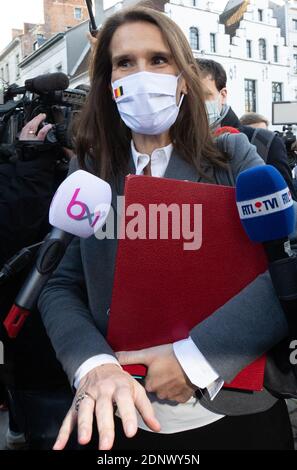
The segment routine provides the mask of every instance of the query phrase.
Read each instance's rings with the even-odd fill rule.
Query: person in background
[[[72,401],[72,394],[66,377],[56,357],[37,310],[33,310],[16,339],[8,338],[3,322],[11,307],[19,290],[30,271],[34,260],[26,267],[6,284],[0,285],[0,338],[5,348],[5,364],[0,366],[0,383],[5,384],[8,391],[10,417],[8,430],[6,436],[6,446],[10,451],[24,448],[44,450],[51,448],[55,435],[52,435],[53,422],[56,418],[58,424]],[[23,127],[16,143],[11,146],[10,152],[0,166],[0,268],[22,248],[42,241],[51,228],[48,219],[49,206],[57,188],[66,176],[68,171],[68,162],[71,158],[70,149],[65,157],[65,150],[59,142],[45,141],[52,128],[51,124],[43,124],[46,118],[46,114],[38,114]]]
[[[227,75],[225,70],[221,64],[213,60],[205,59],[197,59],[197,63],[201,71],[205,100],[210,127],[214,131],[222,127],[234,127],[246,135],[251,143],[256,146],[258,153],[266,163],[275,166],[285,179],[290,190],[294,200],[297,201],[297,191],[293,183],[292,172],[288,162],[288,157],[284,143],[280,137],[266,128],[257,129],[250,126],[242,125],[237,115],[228,104]]]
[[[260,114],[254,112],[250,112],[245,114],[239,119],[241,125],[244,126],[248,126],[253,128],[257,128],[268,129],[269,127],[269,121],[265,117]]]

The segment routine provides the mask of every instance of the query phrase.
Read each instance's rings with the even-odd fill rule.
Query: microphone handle
[[[288,322],[290,335],[295,339],[297,339],[297,257],[294,253],[290,251],[290,243],[288,238],[284,239],[262,243],[264,247],[269,263],[269,270],[273,285],[286,316]]]
[[[36,306],[37,301],[42,290],[63,257],[67,247],[73,238],[73,235],[56,228],[54,228],[44,243],[37,258],[36,264],[28,276],[25,282],[17,296],[14,304],[4,322],[4,325],[8,333],[9,337],[14,338],[16,337],[23,325],[25,320],[29,314]]]

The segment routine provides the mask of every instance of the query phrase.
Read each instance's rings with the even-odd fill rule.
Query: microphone
[[[229,126],[224,126],[216,129],[214,133],[215,136],[218,137],[223,134],[227,133],[236,134],[240,134],[240,131],[237,129],[233,127]]]
[[[74,236],[88,238],[103,226],[107,218],[111,205],[111,190],[110,185],[101,179],[83,170],[78,170],[67,177],[57,190],[50,205],[49,218],[50,224],[54,227],[45,241],[39,253],[36,263],[17,296],[15,302],[5,320],[4,325],[10,338],[15,338],[18,334],[27,318],[36,305],[39,296],[44,286],[49,279],[63,257],[66,249]]]
[[[292,252],[289,237],[295,230],[296,216],[294,203],[290,192],[284,179],[277,169],[269,165],[252,168],[242,172],[237,178],[236,195],[237,207],[242,224],[249,238],[255,242],[263,243],[269,263],[269,270],[274,288],[286,315],[291,332],[296,334],[297,290],[297,256]]]
[[[41,75],[31,79],[26,79],[24,87],[17,87],[13,86],[8,90],[9,96],[25,93],[27,91],[38,94],[48,93],[54,91],[62,91],[68,88],[69,84],[69,80],[67,75],[58,71],[57,73],[52,73]]]

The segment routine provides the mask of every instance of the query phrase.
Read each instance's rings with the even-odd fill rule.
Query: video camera
[[[46,143],[50,143],[59,142],[63,147],[73,148],[72,135],[72,127],[75,120],[86,100],[88,92],[88,87],[84,86],[74,89],[68,89],[69,81],[67,75],[60,73],[53,73],[39,76],[25,81],[24,87],[19,87],[14,84],[6,88],[2,94],[2,103],[0,103],[0,139],[1,145],[7,145],[15,143],[17,137],[24,125],[40,113],[45,113],[47,117],[45,122],[53,124],[53,128],[47,135]]]
[[[297,102],[276,102],[272,104],[272,125],[283,125],[283,132],[275,131],[282,138],[286,147],[288,158],[288,162],[292,170],[297,164],[297,140],[296,136],[293,131],[293,126],[297,124]]]

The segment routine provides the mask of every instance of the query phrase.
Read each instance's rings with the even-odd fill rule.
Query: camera
[[[282,139],[285,145],[287,153],[288,158],[288,162],[292,170],[296,167],[297,163],[297,149],[296,136],[293,131],[293,126],[297,124],[297,102],[274,102],[272,108],[272,125],[283,125],[282,132],[276,131],[276,132]]]
[[[75,89],[68,89],[69,81],[67,75],[60,73],[42,75],[26,81],[24,87],[19,87],[14,84],[6,88],[2,94],[2,103],[0,103],[0,138],[1,146],[7,146],[15,143],[20,132],[24,125],[40,113],[45,113],[47,117],[46,122],[53,124],[53,127],[47,136],[45,143],[60,143],[62,147],[73,148],[72,133],[73,125],[85,102],[88,94],[88,86],[82,85]]]

